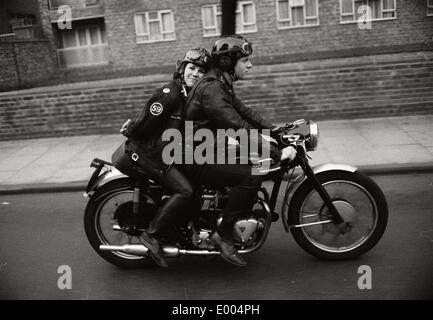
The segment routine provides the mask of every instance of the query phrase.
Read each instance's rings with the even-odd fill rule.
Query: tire
[[[360,256],[375,246],[382,236],[386,228],[388,217],[387,203],[384,194],[375,182],[365,175],[357,171],[353,173],[345,171],[335,170],[323,172],[316,175],[319,180],[329,194],[333,202],[343,219],[354,226],[342,235],[336,225],[332,222],[301,227],[292,227],[291,232],[297,243],[307,252],[320,259],[331,260],[346,260]],[[288,220],[289,225],[295,225],[318,222],[331,219],[327,214],[327,208],[315,189],[311,180],[307,179],[295,192],[289,205]]]
[[[100,251],[99,245],[121,245],[129,243],[134,244],[140,244],[137,237],[128,235],[122,231],[114,231],[112,226],[115,222],[114,214],[116,207],[127,201],[132,201],[133,191],[132,185],[126,180],[109,182],[94,193],[90,199],[86,207],[84,217],[84,223],[86,235],[93,249],[105,260],[121,268],[140,268],[144,267],[155,266],[155,264],[150,257],[132,255],[116,251]],[[149,196],[145,195],[149,201],[153,201]]]

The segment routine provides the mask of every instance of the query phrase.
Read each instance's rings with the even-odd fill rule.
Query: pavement
[[[312,166],[324,163],[343,163],[355,166],[367,174],[379,174],[411,172],[433,171],[433,114],[411,116],[323,121],[318,121],[320,134],[318,150],[309,153],[312,158],[311,162]],[[92,159],[99,158],[110,161],[113,152],[125,138],[119,134],[109,134],[18,140],[0,141],[0,194],[84,190],[88,180],[94,169],[89,166]]]

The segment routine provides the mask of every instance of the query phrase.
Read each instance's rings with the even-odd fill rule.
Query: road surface
[[[387,229],[382,239],[370,252],[355,260],[340,262],[326,262],[318,260],[303,251],[295,242],[290,234],[285,233],[281,220],[273,224],[267,241],[259,251],[246,256],[247,268],[238,268],[230,265],[220,258],[185,257],[169,260],[169,269],[158,269],[122,270],[101,259],[92,249],[85,236],[83,225],[83,212],[87,201],[80,192],[43,194],[5,195],[0,197],[0,298],[5,299],[177,299],[183,300],[220,299],[265,300],[318,299],[418,299],[433,298],[433,283],[431,275],[433,263],[433,174],[400,175],[378,176],[372,177],[384,191],[389,204],[389,220]],[[366,266],[371,270],[371,289],[360,289],[357,282],[364,273]],[[69,267],[71,276],[70,289],[60,279]]]

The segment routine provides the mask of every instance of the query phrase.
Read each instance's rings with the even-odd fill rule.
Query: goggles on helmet
[[[246,55],[250,55],[254,52],[253,51],[251,43],[247,42],[246,42],[242,44],[241,48],[241,52]]]
[[[242,54],[243,55],[251,55],[253,52],[252,44],[248,41],[242,40],[241,39],[242,43],[238,43],[241,42],[236,38],[233,37],[237,43],[234,44],[226,43],[233,40],[226,41],[226,39],[216,41],[221,41],[221,43],[217,44],[215,44],[212,53],[213,54],[219,55],[224,54],[230,52],[238,52]]]
[[[204,65],[204,66],[208,64],[209,62],[209,57],[203,49],[199,48],[190,50],[185,54],[184,61],[188,61],[194,63],[198,63]]]

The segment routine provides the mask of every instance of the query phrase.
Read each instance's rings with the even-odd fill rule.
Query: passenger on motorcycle
[[[135,169],[151,178],[173,193],[150,223],[148,228],[139,239],[148,248],[151,256],[158,265],[167,267],[159,242],[160,238],[167,226],[171,224],[175,215],[181,213],[190,203],[193,197],[194,191],[193,187],[181,172],[172,164],[165,164],[162,158],[162,152],[168,142],[162,140],[162,133],[169,128],[180,129],[184,127],[184,108],[187,94],[196,83],[209,69],[211,57],[208,51],[202,48],[195,48],[187,52],[182,59],[177,62],[177,71],[173,76],[173,80],[159,88],[155,92],[147,102],[139,118],[134,121],[127,121],[122,127],[121,131],[128,139],[125,145],[125,150],[134,164]]]
[[[277,127],[262,118],[258,113],[247,107],[235,96],[232,82],[244,79],[252,67],[250,56],[252,52],[252,45],[245,39],[237,35],[222,36],[214,43],[211,54],[213,67],[196,85],[188,98],[186,109],[185,120],[193,122],[193,131],[203,128],[209,129],[216,135],[216,129],[271,129],[271,136],[277,135],[279,131]],[[250,164],[214,164],[206,163],[202,165],[183,165],[179,167],[191,180],[198,185],[202,184],[210,188],[229,186],[231,187],[228,200],[223,212],[223,219],[217,230],[212,236],[212,240],[216,246],[220,250],[221,256],[229,262],[238,266],[245,266],[246,262],[239,254],[232,242],[232,235],[234,224],[239,217],[252,209],[253,202],[262,181],[261,176],[252,174]],[[279,149],[271,149],[271,155],[275,160],[286,159],[293,160],[297,151],[293,148],[289,147],[283,150],[283,155]]]

